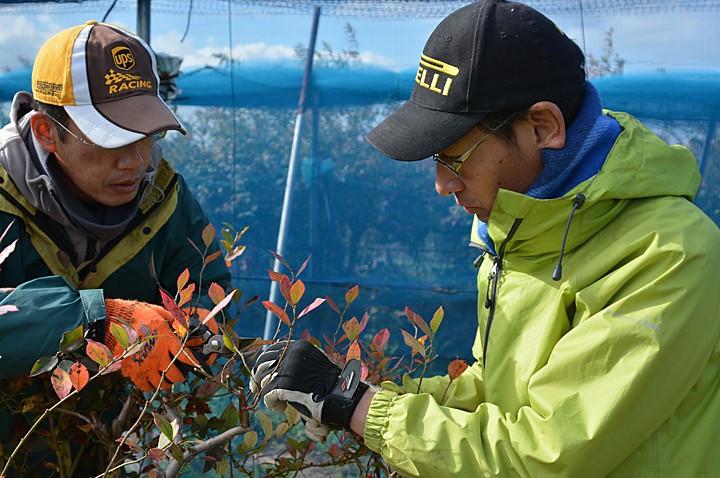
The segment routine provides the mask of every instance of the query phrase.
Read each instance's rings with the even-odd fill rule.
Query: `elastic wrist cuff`
[[[324,401],[322,412],[322,422],[329,425],[340,428],[349,429],[350,422],[353,413],[369,386],[360,380],[361,374],[361,366],[359,361],[354,359],[347,362],[340,374],[336,384],[332,392]]]

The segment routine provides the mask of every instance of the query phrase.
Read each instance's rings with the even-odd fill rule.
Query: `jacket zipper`
[[[506,238],[499,249],[498,254],[494,257],[488,278],[488,283],[486,295],[485,306],[489,310],[484,339],[483,348],[483,368],[487,359],[487,354],[490,330],[494,317],[498,284],[502,269],[502,263],[505,250],[508,243],[512,238],[523,220],[518,217],[513,224]]]

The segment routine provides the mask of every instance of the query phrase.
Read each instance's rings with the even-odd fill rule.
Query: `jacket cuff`
[[[85,337],[103,343],[105,334],[105,325],[106,313],[103,289],[89,289],[87,290],[78,290],[85,315],[85,320],[86,332]]]
[[[389,411],[399,394],[385,390],[379,390],[374,396],[371,402],[366,419],[364,434],[364,442],[367,447],[376,453],[380,453],[384,442],[383,433],[387,428],[389,417]]]

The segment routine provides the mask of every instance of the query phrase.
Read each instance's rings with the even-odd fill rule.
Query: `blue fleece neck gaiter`
[[[603,114],[599,95],[594,86],[588,82],[582,104],[577,116],[567,129],[565,146],[561,150],[543,149],[540,154],[544,165],[543,170],[525,194],[536,199],[551,199],[561,197],[577,185],[598,173],[601,169],[607,156],[621,131],[621,127],[615,119]],[[488,247],[492,254],[496,255],[495,246],[487,231],[487,224],[478,220],[477,231],[480,238]]]

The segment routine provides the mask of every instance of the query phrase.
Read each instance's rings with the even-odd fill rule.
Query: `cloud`
[[[612,28],[614,49],[620,57],[626,60],[626,71],[636,70],[720,68],[720,30],[713,26],[720,24],[720,12],[660,12],[641,15],[630,14],[620,15],[590,16],[584,19],[584,32],[579,18],[566,17],[560,27],[581,46],[586,46],[586,54],[591,54],[597,58],[603,54],[608,31]]]
[[[203,45],[197,45],[197,37],[187,39],[181,42],[182,37],[179,32],[171,30],[155,38],[153,45],[155,51],[183,57],[183,69],[206,66],[216,66],[220,61],[217,55],[227,56],[231,53],[226,42],[211,36],[203,37]],[[232,48],[232,55],[235,60],[242,62],[261,60],[284,60],[296,58],[294,48],[286,45],[272,44],[261,42],[237,44]]]
[[[51,36],[65,27],[58,24],[48,15],[39,15],[31,19],[24,15],[12,15],[12,20],[3,22],[3,27],[0,31],[0,67],[13,69],[22,66],[27,62],[32,63],[41,45]]]

